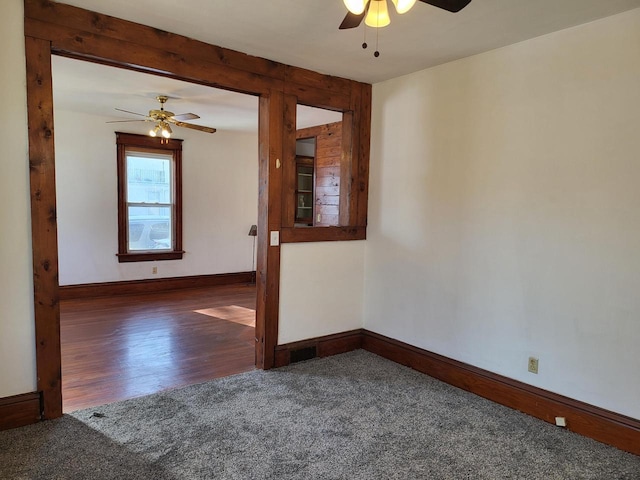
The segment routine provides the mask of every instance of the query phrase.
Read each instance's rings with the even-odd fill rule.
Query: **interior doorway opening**
[[[56,158],[56,192],[59,271],[63,411],[70,411],[246,371],[255,367],[255,316],[256,305],[255,266],[255,238],[246,234],[258,221],[258,97],[163,77],[52,55]],[[183,193],[182,217],[184,252],[183,259],[119,262],[118,184],[116,131],[146,137],[157,122],[151,121],[158,95],[168,96],[167,105],[182,119],[184,113],[201,118],[189,120],[189,125],[214,126],[215,133],[173,124],[171,138],[180,138],[183,144],[181,186]],[[155,209],[158,198],[149,195],[165,187],[158,172],[142,170],[125,185],[135,184],[136,200],[146,211]],[[161,244],[152,234],[166,231],[150,225],[148,255],[156,252],[149,242]],[[126,237],[141,233],[128,222]],[[181,288],[188,283],[196,288]],[[144,243],[138,238],[133,245]]]

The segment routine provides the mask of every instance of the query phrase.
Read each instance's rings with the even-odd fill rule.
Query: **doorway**
[[[249,94],[259,97],[259,190],[257,235],[255,359],[257,368],[274,367],[279,324],[280,242],[268,242],[273,237],[283,242],[349,240],[366,239],[366,227],[371,100],[371,86],[354,81],[332,77],[245,54],[83,9],[51,1],[25,2],[25,46],[31,206],[31,227],[33,247],[34,303],[37,385],[43,419],[57,418],[62,414],[60,374],[60,357],[58,258],[56,208],[53,91],[51,72],[51,55],[60,55]],[[283,208],[293,202],[283,202],[283,169],[291,139],[295,137],[295,107],[297,103],[348,112],[350,147],[345,153],[344,168],[355,188],[349,189],[345,220],[338,226],[319,229],[295,229],[283,224]]]
[[[64,57],[53,56],[52,67],[55,122],[57,209],[63,409],[68,411],[155,392],[254,368],[256,288],[250,281],[255,263],[254,238],[247,235],[252,225],[258,224],[258,102],[257,97]],[[179,138],[182,146],[181,187],[183,200],[181,213],[185,252],[182,259],[161,261],[119,262],[117,241],[120,227],[117,205],[116,131],[146,137],[155,124],[144,115],[157,107],[156,96],[167,96],[166,109],[191,116],[190,125],[204,125],[216,128],[215,134],[173,124],[171,139]],[[152,165],[127,180],[128,191],[133,187],[145,214],[157,204],[157,193],[169,190]],[[196,288],[167,291],[176,279],[193,284]],[[130,226],[137,217],[126,224],[130,241],[136,232]],[[213,281],[231,286],[204,287]],[[159,251],[143,242],[151,255]],[[137,249],[142,242],[137,237],[132,244]],[[104,297],[105,292],[120,292],[115,296]],[[142,290],[145,294],[129,295]]]

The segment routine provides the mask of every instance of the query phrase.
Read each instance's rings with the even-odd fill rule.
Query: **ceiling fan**
[[[358,27],[364,18],[367,17],[365,23],[372,27],[382,27],[389,24],[389,19],[387,11],[387,0],[343,0],[349,11],[338,29],[348,29]],[[422,2],[452,12],[458,12],[469,4],[472,0],[419,0]],[[414,4],[416,0],[392,0],[397,12],[401,14],[407,12]]]
[[[183,122],[186,120],[191,120],[201,118],[197,115],[192,113],[186,113],[177,115],[172,112],[164,110],[164,104],[168,101],[169,97],[165,95],[158,95],[156,98],[160,104],[160,109],[154,109],[149,111],[148,115],[146,115],[117,108],[115,110],[131,114],[145,117],[144,119],[136,120],[128,120],[110,121],[105,123],[117,123],[141,121],[154,122],[156,125],[149,131],[149,135],[153,137],[161,135],[165,138],[170,138],[172,131],[169,123],[177,126],[196,130],[208,133],[215,133],[217,129],[209,127]]]

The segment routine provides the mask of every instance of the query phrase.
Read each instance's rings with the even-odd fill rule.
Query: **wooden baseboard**
[[[551,423],[555,425],[555,417],[566,417],[567,429],[640,456],[640,421],[514,380],[407,344],[369,331],[363,331],[362,348],[371,352],[488,399]]]
[[[32,392],[15,396],[0,398],[0,430],[4,430],[23,426],[35,423],[41,420],[41,401],[40,394],[36,392]]]
[[[292,362],[292,357],[296,358],[296,353],[305,350],[314,354],[305,356],[305,359],[316,357],[325,357],[347,352],[361,348],[362,344],[363,331],[360,329],[340,333],[276,346],[275,351],[275,367],[280,367],[288,365]]]
[[[205,275],[124,281],[60,286],[59,291],[61,300],[123,295],[160,292],[179,289],[215,286],[255,282],[255,272],[240,272],[234,273]]]

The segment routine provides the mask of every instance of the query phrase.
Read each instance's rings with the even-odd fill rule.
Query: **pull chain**
[[[380,53],[378,48],[379,40],[379,15],[377,15],[376,22],[377,22],[376,29],[376,49],[374,53],[374,57],[379,57]],[[368,45],[366,41],[367,26],[365,22],[364,28],[362,48],[367,50]],[[379,12],[379,1],[388,1],[386,0],[378,0],[375,5]]]
[[[364,28],[363,39],[362,48],[365,49],[368,47],[366,40],[367,25],[365,23]]]

